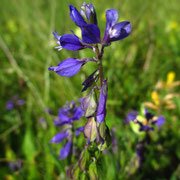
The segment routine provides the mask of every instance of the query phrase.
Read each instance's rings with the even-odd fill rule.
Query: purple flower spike
[[[66,130],[65,132],[61,132],[55,135],[50,142],[51,143],[59,143],[63,141],[68,135],[69,137],[69,134]]]
[[[72,145],[72,142],[68,142],[68,144],[67,142],[65,146],[61,148],[60,153],[60,160],[64,159],[70,154]]]
[[[63,61],[59,64],[58,65],[57,67],[49,67],[48,70],[53,71],[55,71],[58,75],[66,77],[70,77],[73,76],[79,72],[83,64],[84,65],[86,63],[86,59],[82,59],[82,60],[80,59],[71,58],[67,59]]]
[[[101,89],[100,95],[99,98],[99,103],[97,111],[96,118],[98,123],[102,123],[104,121],[106,114],[106,109],[107,93],[107,80],[105,80]]]
[[[96,44],[101,42],[100,31],[97,25],[93,24],[87,24],[81,27],[82,33],[82,40],[84,43],[91,44]]]
[[[77,26],[81,27],[85,25],[86,24],[87,24],[83,18],[74,6],[71,5],[69,6],[70,10],[70,14],[71,18],[75,23]]]
[[[129,21],[124,21],[117,24],[116,23],[118,19],[118,14],[117,10],[113,9],[110,9],[106,11],[106,26],[105,33],[103,41],[106,45],[107,44],[111,42],[123,39],[128,36],[131,32],[131,25]]]

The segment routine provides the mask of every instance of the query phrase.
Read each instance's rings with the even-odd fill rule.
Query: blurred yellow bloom
[[[174,81],[175,77],[175,73],[173,72],[169,72],[167,76],[167,84],[170,84]]]
[[[156,105],[159,105],[160,104],[159,99],[158,93],[155,91],[153,91],[151,95],[151,97]]]
[[[174,20],[171,24],[171,29],[177,29],[178,27],[178,23],[175,21]]]

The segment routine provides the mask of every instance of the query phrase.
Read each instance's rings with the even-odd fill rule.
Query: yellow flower
[[[177,29],[178,27],[178,23],[175,21],[174,20],[171,24],[171,29]]]
[[[169,72],[167,76],[167,84],[170,84],[174,81],[175,77],[175,73],[173,72]]]
[[[151,95],[151,97],[154,102],[157,106],[160,104],[159,99],[158,93],[155,91],[153,91]]]

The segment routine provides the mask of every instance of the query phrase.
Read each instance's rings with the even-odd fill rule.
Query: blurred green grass
[[[53,66],[70,57],[82,58],[87,57],[91,58],[94,55],[89,50],[85,50],[78,52],[72,52],[65,50],[58,52],[54,50],[55,42],[56,42],[51,32],[55,29],[60,34],[70,33],[70,29],[78,33],[78,29],[69,17],[69,4],[73,5],[79,9],[83,1],[60,1],[54,0],[50,1],[44,0],[31,1],[25,0],[1,0],[0,13],[0,87],[0,116],[1,120],[0,133],[0,177],[8,179],[8,174],[12,174],[11,178],[18,179],[58,179],[66,179],[65,170],[66,161],[59,161],[57,156],[59,147],[55,146],[51,147],[48,142],[57,131],[53,125],[53,118],[43,111],[47,106],[54,112],[52,113],[57,114],[58,110],[67,100],[78,99],[84,95],[81,92],[81,83],[91,73],[96,69],[91,63],[83,67],[79,74],[71,78],[64,78],[48,71],[48,66]],[[116,126],[119,151],[115,158],[111,153],[104,160],[107,173],[104,179],[126,179],[135,177],[131,177],[130,168],[130,164],[135,155],[135,146],[137,139],[128,126],[124,125],[123,120],[128,112],[132,109],[139,109],[142,102],[150,100],[150,96],[155,85],[158,80],[165,80],[168,72],[172,71],[176,73],[176,79],[180,78],[180,34],[179,1],[156,0],[148,1],[137,0],[137,1],[128,0],[116,1],[118,0],[106,1],[91,1],[95,6],[102,38],[105,27],[105,10],[112,8],[118,9],[119,15],[119,21],[128,20],[132,23],[132,34],[127,38],[119,42],[114,42],[110,47],[105,49],[104,60],[104,72],[108,79],[108,105],[107,120],[110,127]],[[176,99],[177,109],[170,112],[164,112],[168,123],[162,130],[162,136],[158,137],[154,142],[160,141],[166,150],[162,157],[158,157],[157,149],[152,145],[151,153],[147,159],[147,168],[141,173],[135,172],[136,178],[149,177],[154,169],[157,179],[165,179],[165,177],[176,179],[180,176],[179,164],[180,154],[180,147],[178,143],[180,139],[179,130],[180,100]],[[7,100],[11,98],[14,94],[17,94],[26,101],[26,105],[18,111],[14,110],[10,112],[5,109]],[[8,169],[6,159],[11,158],[23,159],[23,167],[18,174],[14,174]],[[38,122],[40,117],[46,117],[48,125],[48,130],[43,130]],[[115,164],[117,159],[120,167],[119,170]],[[109,162],[113,157],[112,165],[107,166]],[[15,155],[7,156],[8,151]],[[172,116],[176,116],[176,120],[173,120]]]

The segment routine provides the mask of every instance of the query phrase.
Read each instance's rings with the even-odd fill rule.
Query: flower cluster
[[[16,171],[20,169],[22,166],[22,162],[20,161],[12,161],[8,163],[9,167],[12,171]]]
[[[18,98],[18,95],[13,96],[10,100],[8,100],[6,104],[6,108],[7,110],[11,110],[15,107],[17,106],[21,106],[25,104],[25,101],[21,99]]]
[[[60,159],[64,159],[65,158],[70,154],[72,150],[73,140],[73,136],[75,135],[79,135],[80,132],[83,131],[84,127],[81,127],[75,130],[73,124],[73,122],[78,120],[82,117],[83,113],[81,106],[77,107],[74,102],[75,101],[73,101],[68,104],[70,105],[66,105],[61,109],[59,109],[58,119],[57,117],[54,121],[54,125],[57,126],[65,126],[62,132],[60,132],[53,137],[50,142],[51,143],[59,143],[66,139],[67,139],[67,141],[65,145],[60,151]]]
[[[144,116],[138,115],[138,112],[137,111],[133,111],[128,114],[126,118],[126,123],[130,123],[128,122],[132,121],[137,124],[139,124],[139,131],[144,131],[148,132],[149,131],[153,131],[154,129],[153,125],[155,125],[159,127],[159,128],[164,124],[165,120],[164,116],[161,116],[157,117],[153,114],[149,112],[148,111],[145,107],[144,112]]]
[[[151,113],[145,108],[142,108],[143,112],[141,113],[136,112],[138,111],[133,111],[129,112],[126,118],[125,122],[128,123],[134,127],[137,125],[138,125],[138,132],[144,132],[144,134],[143,139],[140,140],[136,146],[136,153],[138,160],[138,166],[140,170],[145,160],[145,157],[146,145],[150,143],[151,139],[150,134],[149,136],[149,131],[153,131],[154,130],[154,126],[156,126],[159,128],[164,124],[165,120],[164,116],[162,116],[162,115],[158,117]]]
[[[99,27],[97,25],[96,11],[92,4],[84,3],[81,7],[80,12],[74,7],[71,5],[69,6],[70,10],[70,16],[71,18],[74,22],[81,30],[82,39],[81,39],[72,32],[72,34],[65,34],[61,36],[55,31],[53,34],[57,40],[58,47],[57,45],[56,49],[59,51],[63,49],[65,49],[73,51],[81,50],[87,48],[89,48],[95,51],[95,48],[97,44],[102,44],[102,46],[106,46],[106,45],[111,43],[111,42],[123,39],[129,35],[131,31],[131,26],[130,22],[126,21],[120,22],[121,23],[116,23],[118,19],[118,14],[117,10],[113,9],[110,9],[106,11],[106,27],[104,36],[103,40],[101,40]],[[94,61],[96,62],[100,59],[86,59],[88,58],[83,59],[69,58],[60,63],[57,67],[50,67],[49,70],[51,71],[55,71],[58,75],[68,77],[73,76],[78,73],[81,67],[89,61]]]
[[[101,40],[101,35],[97,20],[96,11],[93,5],[88,3],[87,4],[84,2],[79,12],[75,7],[71,5],[69,6],[70,12],[70,16],[73,21],[81,30],[81,35],[82,39],[75,35],[71,30],[72,34],[68,34],[60,35],[54,30],[53,34],[57,40],[58,46],[55,48],[59,51],[63,49],[74,51],[81,50],[87,48],[91,49],[95,54],[96,58],[86,58],[80,59],[72,58],[66,59],[60,63],[55,67],[49,67],[49,71],[55,71],[58,75],[62,76],[69,77],[73,76],[79,72],[82,66],[91,61],[97,64],[97,69],[82,83],[83,87],[82,92],[83,92],[92,87],[89,94],[85,97],[82,100],[81,106],[85,117],[89,120],[84,127],[84,134],[88,141],[88,144],[96,140],[96,142],[100,144],[100,149],[105,143],[109,136],[109,131],[107,126],[105,122],[106,112],[107,90],[107,81],[104,77],[103,73],[102,58],[104,52],[104,48],[108,46],[113,42],[126,38],[131,32],[131,25],[129,21],[124,21],[117,24],[118,16],[118,12],[114,9],[110,9],[106,11],[106,26],[103,40]],[[60,118],[62,122],[56,122],[56,125],[66,124],[67,122],[64,116]],[[66,131],[61,134],[59,134],[60,141],[69,135]],[[62,114],[67,112],[62,110]],[[73,122],[73,119],[69,120]],[[100,79],[100,82],[97,81]]]

